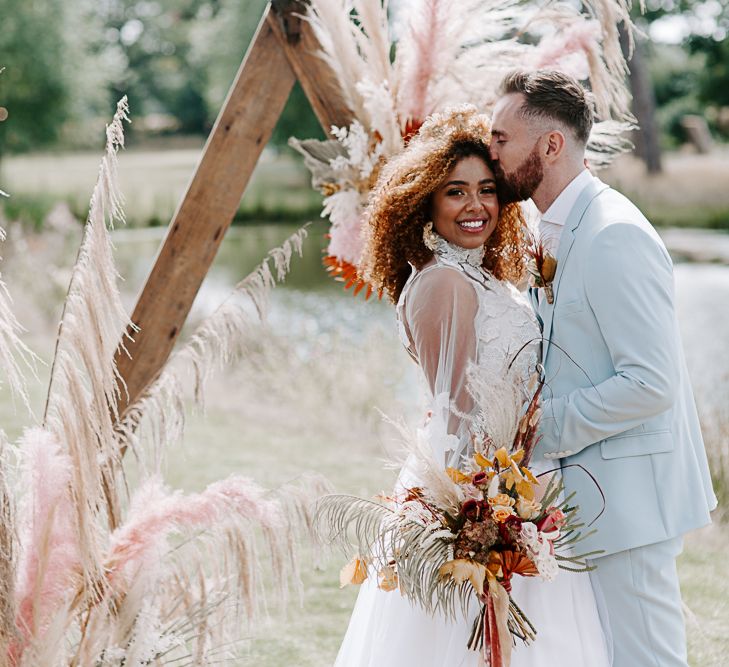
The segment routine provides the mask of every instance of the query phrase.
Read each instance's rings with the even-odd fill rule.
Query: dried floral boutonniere
[[[532,239],[532,243],[527,251],[529,258],[527,265],[527,270],[530,275],[530,283],[532,287],[543,288],[548,302],[550,304],[554,303],[553,281],[556,275],[557,261],[555,257],[545,249],[543,242],[540,240]]]

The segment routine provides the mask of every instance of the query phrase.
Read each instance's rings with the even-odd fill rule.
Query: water
[[[353,344],[375,329],[388,331],[395,337],[393,309],[386,300],[355,298],[327,275],[320,262],[326,243],[326,225],[319,220],[311,225],[302,258],[292,259],[292,269],[285,283],[273,292],[270,322],[277,331],[295,332],[303,339],[341,335],[350,338]],[[729,355],[726,350],[729,339],[729,265],[677,262],[675,270],[677,306],[688,360],[694,376],[704,378],[709,384],[729,376]],[[296,230],[298,226],[265,224],[230,229],[195,301],[190,317],[193,322],[211,312],[228,295],[234,284],[254,268],[268,251]],[[125,295],[131,306],[148,273],[163,235],[164,230],[122,230],[114,235],[120,272],[126,279]],[[699,232],[694,240],[710,246],[716,240]]]

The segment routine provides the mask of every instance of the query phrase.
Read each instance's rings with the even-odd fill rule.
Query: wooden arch
[[[353,114],[344,102],[334,73],[318,55],[319,44],[309,24],[300,17],[306,10],[306,0],[270,0],[205,145],[202,155],[186,191],[171,221],[153,267],[141,292],[131,318],[139,328],[133,343],[127,343],[128,355],[118,352],[116,362],[129,394],[121,401],[120,410],[134,403],[157,376],[170,354],[198,291],[213,261],[225,233],[229,227],[257,162],[274,129],[297,78],[326,132],[332,125],[343,126],[351,124]]]

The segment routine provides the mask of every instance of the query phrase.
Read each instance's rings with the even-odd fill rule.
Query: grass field
[[[392,309],[386,303],[356,301],[340,295],[336,287],[315,290],[279,289],[274,294],[269,329],[261,334],[257,351],[214,376],[207,389],[205,414],[191,409],[184,444],[167,456],[166,477],[171,485],[193,491],[233,472],[246,474],[269,486],[276,486],[310,469],[326,475],[339,491],[369,496],[391,487],[395,473],[381,465],[394,440],[394,430],[383,422],[377,408],[415,424],[421,414],[415,370],[396,340]],[[246,631],[249,638],[239,664],[243,667],[325,667],[333,663],[357,590],[338,588],[338,572],[343,559],[336,553],[317,567],[312,552],[303,550],[304,593],[302,605],[293,604],[283,613],[272,608],[270,620]],[[719,525],[688,536],[679,567],[685,601],[690,611],[688,624],[692,667],[721,667],[729,650],[729,587],[725,555],[729,547],[729,531]],[[703,272],[680,271],[679,307],[686,325],[685,336],[690,362],[702,376],[707,370],[700,364],[716,362],[729,329],[729,322],[710,305],[729,296],[729,268],[711,267],[712,274]],[[52,325],[31,310],[48,307],[48,294],[38,303],[29,287],[16,302],[20,319],[29,327],[32,346],[47,361],[50,355]],[[0,402],[0,420],[10,439],[15,438],[28,420],[5,397]],[[129,255],[139,253],[132,241],[119,242],[120,265],[130,269]],[[15,274],[20,258],[11,252],[4,276],[14,294]],[[144,275],[133,271],[124,287],[127,299],[135,293]],[[34,407],[43,407],[43,380],[32,384]],[[316,239],[311,240],[306,253],[317,253]],[[213,291],[210,300],[221,299],[221,291]],[[725,447],[725,442],[711,442],[711,446]],[[41,367],[42,379],[48,367]]]
[[[2,202],[8,219],[24,218],[37,226],[55,202],[66,201],[77,216],[83,219],[98,168],[99,152],[67,154],[41,154],[12,157],[3,161],[0,176],[3,190],[11,194],[11,198]],[[202,151],[201,146],[197,148],[181,148],[170,150],[129,149],[120,155],[119,168],[120,186],[126,197],[126,209],[129,226],[167,225],[192,177]],[[319,210],[321,198],[310,187],[308,174],[297,160],[288,154],[279,155],[267,149],[263,154],[249,184],[236,217],[238,221],[249,220],[292,220]]]
[[[171,485],[194,491],[233,472],[248,474],[265,485],[276,486],[310,469],[326,475],[338,490],[368,496],[390,487],[395,473],[383,467],[386,450],[392,446],[393,430],[384,424],[377,408],[415,424],[423,409],[417,398],[415,371],[397,342],[391,308],[385,303],[354,301],[331,290],[280,289],[275,292],[270,329],[262,334],[259,351],[213,377],[206,393],[206,413],[190,412],[184,445],[167,456],[166,477]],[[239,664],[258,667],[325,667],[332,664],[357,591],[338,587],[338,571],[342,563],[337,554],[317,567],[312,553],[304,553],[304,593],[302,606],[292,605],[284,614],[274,609],[269,622],[248,630],[250,640]],[[723,524],[688,535],[679,569],[686,604],[692,667],[721,667],[729,651],[729,581],[726,566],[729,529]],[[677,155],[668,158],[666,175],[653,179],[643,176],[638,164],[627,160],[606,176],[637,199],[678,218],[676,222],[697,223],[696,211],[729,211],[728,161]],[[59,244],[51,235],[42,235],[4,249],[3,278],[8,282],[21,321],[29,328],[28,339],[43,359],[49,360],[54,322],[65,287],[74,241],[66,239],[66,257],[48,262],[47,251]],[[722,305],[729,302],[729,269],[711,266],[712,274],[679,273],[679,302],[689,360],[707,395],[726,396],[728,362],[725,349],[729,320]],[[131,150],[121,156],[121,176],[130,219],[139,224],[169,216],[183,190],[199,154],[193,150],[162,153]],[[0,182],[17,199],[47,196],[49,202],[69,198],[82,211],[95,176],[98,155],[78,156],[32,156],[5,161]],[[308,178],[294,162],[267,157],[256,172],[249,195],[251,211],[270,206],[300,207],[299,193],[308,193]],[[136,246],[119,259],[128,280],[124,285],[125,299],[131,304],[153,253],[139,257]],[[221,254],[234,266],[204,288],[210,299],[220,298],[244,270],[236,261],[242,250],[224,244]],[[0,424],[12,440],[29,420],[0,393]],[[728,431],[719,429],[709,443],[718,462],[726,456]],[[48,367],[40,368],[41,381],[32,384],[33,405],[38,412],[43,406],[43,380]],[[307,258],[319,255],[316,243],[307,247]],[[266,248],[276,243],[266,229]]]

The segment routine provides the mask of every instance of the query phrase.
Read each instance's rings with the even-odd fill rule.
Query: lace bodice
[[[444,426],[451,438],[448,447],[457,456],[471,451],[474,441],[482,441],[487,436],[499,445],[509,446],[522,403],[530,396],[529,382],[537,362],[540,332],[532,309],[519,291],[510,283],[499,280],[481,266],[483,249],[468,250],[451,244],[439,237],[433,260],[420,270],[414,269],[401,294],[397,307],[398,325],[403,344],[422,369],[431,393],[432,404],[446,411]]]

